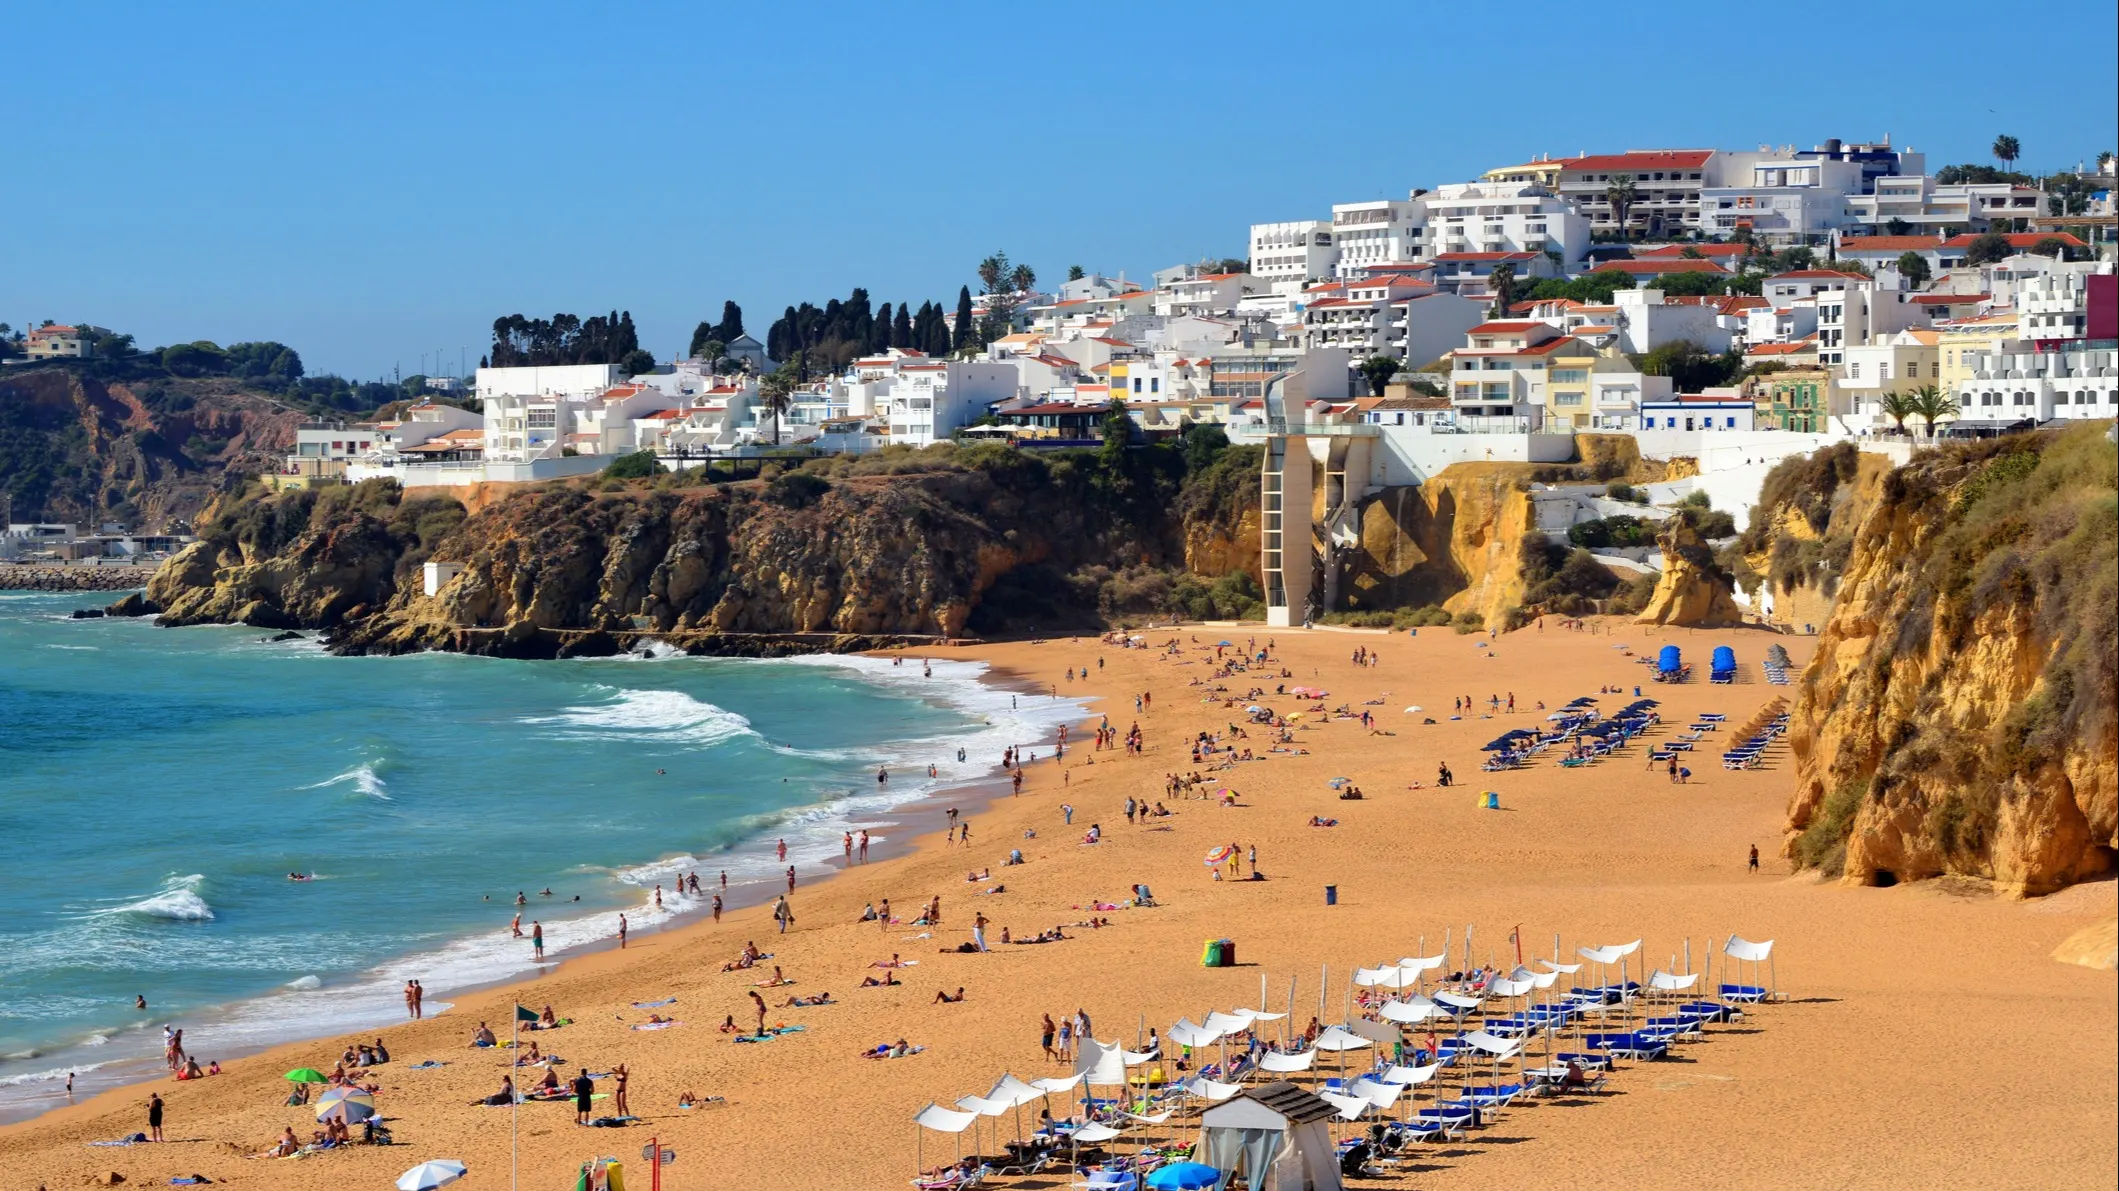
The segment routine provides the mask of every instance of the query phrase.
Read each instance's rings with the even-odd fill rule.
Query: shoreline
[[[946,825],[946,804],[959,805],[968,818],[1010,792],[997,760],[982,772],[956,779],[919,779],[933,784],[871,817],[854,807],[844,811],[843,825],[859,832],[864,826],[874,835],[865,866],[833,855],[820,861],[826,872],[802,879],[797,891],[810,891],[860,868],[911,855],[925,847],[934,827]],[[72,1066],[64,1063],[0,1080],[0,1138],[11,1129],[170,1077],[160,1059],[151,1052]],[[535,983],[582,958],[621,950],[614,932],[548,951],[543,965],[449,988],[436,999],[436,1016],[447,1014],[464,1000]],[[386,1020],[365,1017],[265,1040],[216,1048],[209,1057],[224,1064],[355,1032],[388,1030],[407,1021],[394,1015]],[[703,876],[701,896],[678,895],[658,920],[634,924],[628,935],[635,942],[712,924],[713,883]],[[723,896],[724,918],[772,904],[782,891],[777,880],[750,878],[731,882]],[[192,1017],[185,1030],[195,1038],[249,1006],[265,1004],[291,990],[285,986],[211,1007],[209,1013]],[[1044,697],[1028,678],[988,664],[975,678],[946,679],[1013,695]],[[436,947],[385,959],[333,989],[340,993],[358,990],[377,972],[482,936],[476,933],[451,939]],[[553,921],[554,928],[624,912],[636,916],[647,902]],[[714,856],[725,856],[759,848],[770,854],[769,828]],[[87,1050],[89,1043],[71,1042],[23,1057],[25,1063]],[[618,872],[657,867],[678,859],[670,856],[618,867]],[[848,792],[810,804],[808,809],[828,807],[859,792]],[[67,1073],[77,1074],[74,1097],[68,1099],[62,1087]],[[886,658],[899,655],[870,651],[840,656]],[[147,1035],[152,1025],[143,1022],[122,1032]],[[686,653],[681,658],[767,661],[771,658],[725,659]],[[49,1095],[35,1094],[41,1084],[56,1089]],[[97,1033],[115,1043],[118,1030]],[[707,859],[681,852],[696,863]],[[15,1088],[22,1099],[5,1094]]]
[[[1723,933],[1778,940],[1778,980],[1792,998],[1690,1047],[1677,1063],[1625,1064],[1608,1096],[1511,1107],[1497,1138],[1478,1130],[1369,1185],[1459,1191],[1507,1182],[1601,1186],[1784,1186],[1787,1180],[1860,1188],[1959,1184],[1971,1168],[1991,1187],[2089,1185],[2115,1160],[2110,1056],[2119,1044],[2111,974],[2053,962],[2048,952],[2087,921],[2111,915],[2112,884],[2027,906],[1923,884],[1854,890],[1781,870],[1746,875],[1743,847],[1777,840],[1786,807],[1786,759],[1736,773],[1708,763],[1690,785],[1670,783],[1630,752],[1580,771],[1551,763],[1492,776],[1476,771],[1479,744],[1510,721],[1484,713],[1446,720],[1453,695],[1496,690],[1554,703],[1640,673],[1607,636],[1505,634],[1486,649],[1454,635],[1375,640],[1388,665],[1357,670],[1347,657],[1364,638],[1263,629],[1295,677],[1388,717],[1375,734],[1326,716],[1296,730],[1310,754],[1239,764],[1226,779],[1243,793],[1238,807],[1172,800],[1173,817],[1127,826],[1115,806],[1129,796],[1154,800],[1196,731],[1221,731],[1230,713],[1185,682],[1213,665],[1194,648],[1184,660],[1067,640],[966,650],[998,673],[1040,686],[1088,660],[1096,677],[1065,696],[1127,730],[1126,698],[1149,691],[1143,756],[1070,747],[1066,765],[1029,768],[1021,799],[994,797],[973,810],[977,840],[961,855],[915,830],[903,852],[798,889],[796,928],[776,939],[762,906],[637,937],[630,949],[582,954],[516,985],[460,998],[450,1013],[385,1032],[399,1061],[376,1072],[407,1147],[353,1149],[263,1167],[240,1159],[307,1112],[282,1107],[284,1066],[328,1064],[342,1037],[283,1045],[200,1084],[158,1083],[181,1144],[94,1151],[83,1143],[137,1129],[143,1087],[0,1128],[0,1191],[121,1171],[132,1184],[191,1172],[299,1191],[387,1181],[412,1160],[447,1153],[487,1179],[510,1165],[510,1116],[517,1117],[524,1182],[566,1179],[585,1156],[633,1152],[651,1133],[686,1157],[681,1178],[767,1190],[900,1184],[917,1156],[913,1111],[987,1088],[1003,1070],[1024,1078],[1065,1072],[1037,1055],[1037,1015],[1093,1010],[1106,1038],[1255,999],[1263,975],[1277,1008],[1294,977],[1301,1014],[1325,991],[1336,1013],[1346,975],[1476,922],[1480,952],[1565,935],[1566,948],[1642,937],[1641,958],[1657,967]],[[564,1109],[465,1107],[492,1091],[507,1063],[462,1045],[481,1015],[501,1025],[514,1001],[552,1004],[576,1024],[533,1038],[593,1072],[631,1065],[636,1132],[615,1137],[568,1128]],[[750,937],[770,946],[804,995],[830,990],[836,1007],[772,1011],[807,1032],[759,1046],[732,1045],[713,1028],[727,1013],[743,1020],[757,973],[720,973],[721,961]],[[2044,1024],[2038,1061],[1963,1080],[1960,1057],[1988,1043],[1998,980],[2017,1011]],[[1713,709],[1740,719],[1777,692],[1762,685],[1651,688],[1676,719]],[[1068,942],[957,955],[975,907],[1022,936],[1063,921]],[[1205,880],[1201,852],[1234,838],[1258,846],[1265,882]],[[904,916],[935,893],[945,897],[944,927],[884,929],[857,921],[862,904],[887,895]],[[1158,907],[1110,911],[1109,930],[1073,926],[1135,880],[1154,884]],[[896,988],[853,987],[893,950],[920,961]],[[926,1052],[876,1067],[849,1061],[861,1048],[902,1036]],[[1005,869],[1006,894],[962,878],[1019,846],[1029,866]],[[1199,942],[1236,937],[1240,969],[1199,967]],[[655,998],[676,998],[674,1034],[633,1032]],[[1968,1132],[1960,1123],[2008,1112],[2031,1123],[2021,1130]],[[1467,775],[1461,789],[1420,788],[1440,758]],[[1341,802],[1327,781],[1344,773],[1367,790],[1366,802]],[[674,1109],[679,1090],[726,1098],[699,1112]],[[1500,814],[1472,805],[1488,785],[1504,791]],[[1716,1146],[1691,1145],[1701,1119],[1717,1121]],[[1103,845],[1079,845],[1083,825],[1102,819]],[[1658,630],[1697,649],[1715,633]],[[1427,725],[1399,711],[1408,703],[1441,709]],[[969,1000],[944,1006],[932,998],[962,985]],[[1068,830],[1056,808],[1062,798],[1081,807]],[[1303,825],[1319,813],[1340,820],[1330,832]],[[1214,641],[1215,628],[1160,632]],[[428,1057],[448,1064],[422,1073],[404,1066]]]

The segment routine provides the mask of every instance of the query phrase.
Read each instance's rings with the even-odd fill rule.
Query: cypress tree
[[[893,344],[890,336],[893,313],[892,303],[885,302],[879,307],[874,324],[864,342],[864,350],[869,354],[876,354]]]
[[[741,308],[735,301],[725,301],[720,322],[716,327],[711,337],[719,340],[725,344],[731,342],[745,333]]]
[[[954,332],[952,339],[952,348],[960,352],[966,349],[973,334],[973,314],[971,297],[967,286],[961,286],[956,309]]]
[[[912,348],[914,344],[908,307],[901,304],[897,311],[891,334],[893,345],[903,348]]]

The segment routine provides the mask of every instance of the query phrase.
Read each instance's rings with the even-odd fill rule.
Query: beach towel
[[[805,1027],[801,1025],[778,1025],[770,1028],[760,1034],[739,1034],[732,1040],[739,1043],[752,1043],[769,1041],[779,1036],[804,1031]]]
[[[101,1141],[93,1141],[86,1144],[92,1147],[126,1147],[148,1141],[145,1133],[137,1133],[127,1138],[115,1140]]]
[[[667,1021],[636,1024],[631,1027],[634,1031],[649,1031],[666,1029],[684,1023],[677,1021]]]
[[[425,1070],[434,1069],[446,1066],[445,1062],[434,1060],[427,1060],[410,1066],[408,1070]]]
[[[666,1006],[677,1003],[678,997],[671,997],[659,1000],[632,1003],[633,1007],[640,1008],[650,1008]]]

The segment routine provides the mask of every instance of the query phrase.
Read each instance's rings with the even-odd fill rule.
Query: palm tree
[[[1912,399],[1905,393],[1895,390],[1883,394],[1879,403],[1881,411],[1892,419],[1897,430],[1903,432],[1906,419],[1917,415],[1918,412]]]
[[[2020,143],[2017,137],[2004,134],[1997,137],[1993,143],[1991,149],[1993,156],[2002,163],[2005,168],[2013,164],[2020,155]]]
[[[1923,419],[1925,436],[1933,439],[1936,423],[1946,418],[1954,418],[1958,408],[1954,400],[1939,387],[1933,384],[1924,384],[1911,391],[1907,398],[1911,408],[1911,415]]]
[[[1632,175],[1624,173],[1610,175],[1605,193],[1622,241],[1630,239],[1627,223],[1627,214],[1638,197]]]
[[[780,420],[791,406],[795,382],[792,361],[762,378],[759,386],[760,404],[773,415],[773,446],[780,444]]]

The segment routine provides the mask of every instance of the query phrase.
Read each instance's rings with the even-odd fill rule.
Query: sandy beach
[[[1534,627],[1501,637],[1188,628],[1143,633],[1151,647],[1179,640],[1180,655],[1082,639],[949,650],[1092,704],[1122,734],[1138,723],[1145,752],[1093,751],[1085,722],[1059,766],[1041,740],[1021,793],[975,810],[969,845],[945,841],[938,811],[908,820],[932,832],[909,852],[796,888],[794,929],[779,935],[764,906],[634,939],[626,949],[559,957],[538,980],[458,999],[451,1012],[380,1031],[392,1051],[377,1098],[402,1145],[253,1160],[288,1124],[307,1137],[311,1112],[284,1104],[290,1067],[330,1068],[350,1036],[293,1044],[234,1061],[217,1078],[138,1084],[0,1131],[0,1190],[74,1187],[110,1171],[139,1186],[197,1173],[220,1183],[289,1189],[380,1187],[420,1160],[451,1156],[470,1166],[465,1189],[509,1185],[509,1110],[474,1106],[509,1072],[504,1054],[466,1045],[481,1020],[506,1037],[513,1003],[553,1007],[573,1025],[525,1036],[565,1060],[560,1077],[628,1065],[633,1127],[579,1129],[567,1104],[529,1103],[518,1109],[520,1186],[559,1189],[594,1155],[636,1159],[651,1135],[680,1154],[666,1188],[903,1186],[916,1167],[914,1111],[988,1089],[999,1077],[1065,1074],[1040,1054],[1039,1019],[1085,1009],[1106,1040],[1259,1000],[1261,977],[1278,1012],[1294,979],[1297,1026],[1316,1010],[1321,969],[1336,1018],[1349,973],[1476,930],[1473,960],[1513,964],[1512,929],[1530,957],[1638,938],[1651,967],[1731,934],[1776,941],[1779,983],[1789,997],[1659,1063],[1624,1063],[1604,1096],[1520,1104],[1460,1143],[1429,1146],[1379,1186],[2110,1187],[2119,1158],[2119,1007],[2114,974],[2052,960],[2062,939],[2116,913],[2109,881],[2028,903],[1995,899],[1971,881],[1856,890],[1791,874],[1779,854],[1789,783],[1784,744],[1762,769],[1726,773],[1711,735],[1675,785],[1639,743],[1585,768],[1563,769],[1550,753],[1513,772],[1481,774],[1481,744],[1601,685],[1664,700],[1660,741],[1701,711],[1742,722],[1784,689],[1759,681],[1756,662],[1770,640],[1805,662],[1810,640],[1746,632],[1656,631],[1603,620],[1594,633]],[[1275,667],[1219,680],[1237,696],[1253,685],[1316,684],[1376,724],[1311,715],[1294,733],[1308,756],[1266,755],[1266,729],[1233,743],[1262,757],[1216,775],[1240,793],[1236,807],[1166,796],[1166,774],[1194,771],[1187,742],[1243,717],[1201,694],[1216,665],[1212,643],[1273,638]],[[1673,642],[1701,664],[1714,644],[1736,646],[1747,682],[1656,686],[1634,658]],[[803,1028],[762,1043],[738,1044],[718,1024],[756,1021],[748,994],[777,964],[795,983],[764,996],[832,994],[835,1005],[773,1009],[768,1020]],[[1265,881],[1211,881],[1201,856],[1224,843],[1255,849]],[[939,930],[859,922],[863,906],[886,898],[907,923],[936,895],[944,912]],[[150,1090],[168,1102],[166,1144],[91,1148],[142,1129]],[[918,963],[889,988],[855,987],[895,952]],[[1239,967],[1202,968],[1203,940],[1235,939]],[[979,912],[990,918],[988,954],[953,954]],[[1152,885],[1160,906],[1094,912],[1094,902],[1124,903],[1134,882]],[[861,1050],[903,1038],[926,1049],[902,1059],[863,1060]],[[750,972],[720,971],[750,939],[773,957]],[[1175,812],[1133,827],[1121,809],[1129,796]],[[1072,937],[1046,946],[998,945],[1058,924]],[[1367,796],[1343,802],[1328,781],[1344,776]],[[1070,1179],[1051,1174],[998,1185],[1060,1187]],[[680,1111],[683,1091],[725,1100]],[[926,1157],[948,1157],[949,1138],[929,1135]],[[1271,696],[1257,701],[1287,713],[1305,701]],[[1380,665],[1353,664],[1361,647],[1381,651]],[[652,1011],[680,1024],[639,1031]],[[1518,710],[1489,716],[1493,694]],[[1440,762],[1460,784],[1436,788]],[[1478,709],[1451,720],[1457,696]]]

